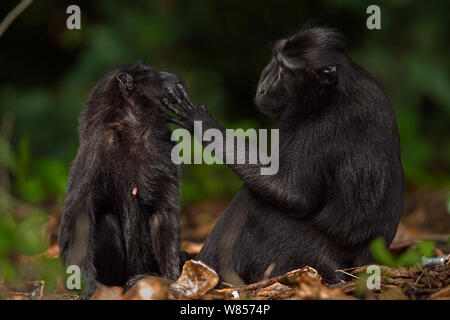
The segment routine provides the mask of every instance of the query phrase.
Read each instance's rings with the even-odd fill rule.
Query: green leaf
[[[372,241],[370,246],[371,246],[372,253],[378,263],[392,267],[396,267],[396,263],[395,259],[386,247],[385,241],[383,237],[378,237]]]
[[[44,187],[42,183],[39,179],[35,178],[32,178],[22,182],[21,187],[21,195],[23,199],[29,202],[34,203],[38,203],[45,199],[45,192]]]
[[[43,211],[39,210],[35,210],[26,217],[25,219],[18,223],[17,229],[17,233],[15,237],[17,251],[18,250],[21,254],[32,255],[40,253],[44,251],[46,247],[46,242],[43,236],[43,227],[47,220],[47,214]]]
[[[379,264],[386,265],[390,267],[408,266],[412,266],[416,265],[420,263],[423,256],[428,257],[434,256],[435,248],[435,244],[433,241],[425,240],[419,242],[409,247],[404,253],[397,257],[393,256],[386,247],[384,239],[381,237],[376,239],[371,242],[371,249],[374,256],[376,260]]]
[[[13,152],[8,142],[6,141],[1,137],[0,138],[0,166],[4,166],[10,170],[14,170],[14,165],[15,161]]]
[[[48,192],[52,193],[61,197],[65,196],[66,185],[68,177],[68,170],[66,165],[62,161],[55,159],[48,158],[44,158],[36,161],[34,165],[34,176],[41,181],[42,184]]]
[[[9,254],[14,247],[15,242],[14,239],[14,222],[9,214],[0,213],[0,258]]]

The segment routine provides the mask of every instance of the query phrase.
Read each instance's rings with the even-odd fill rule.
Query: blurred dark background
[[[77,118],[92,88],[103,74],[116,65],[144,59],[149,65],[181,75],[185,80],[195,101],[207,105],[211,113],[229,128],[268,127],[271,123],[254,108],[253,99],[260,72],[271,57],[271,46],[276,40],[295,32],[305,23],[338,28],[350,39],[352,58],[374,75],[388,93],[396,112],[401,138],[403,163],[406,175],[408,195],[404,210],[424,224],[432,224],[428,232],[449,232],[450,146],[450,80],[449,75],[450,3],[444,0],[427,2],[403,0],[379,1],[340,0],[320,1],[182,1],[173,0],[153,1],[35,1],[13,23],[0,39],[0,279],[16,279],[24,275],[15,266],[22,256],[42,253],[54,244],[58,221],[64,197],[68,168],[78,149]],[[195,165],[182,167],[183,238],[202,241],[217,216],[240,186],[240,181],[224,166]],[[381,9],[381,30],[367,30],[366,25],[366,7],[377,3]],[[67,30],[66,25],[66,7],[76,3],[81,9],[81,30]],[[13,9],[19,1],[2,0],[0,19]],[[42,271],[52,270],[48,265]]]

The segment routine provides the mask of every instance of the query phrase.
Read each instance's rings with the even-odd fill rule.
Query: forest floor
[[[121,287],[100,287],[91,299],[209,299],[257,299],[261,300],[300,299],[384,299],[395,300],[418,299],[450,299],[450,215],[445,192],[427,191],[421,190],[409,196],[405,202],[404,213],[395,238],[389,249],[392,256],[399,256],[423,239],[435,241],[434,256],[442,258],[434,264],[419,264],[407,267],[395,267],[379,266],[380,282],[370,278],[374,271],[366,265],[337,271],[347,276],[348,280],[334,285],[326,285],[317,271],[310,267],[291,271],[281,276],[265,279],[257,283],[241,286],[233,286],[219,281],[217,275],[207,266],[191,260],[187,261],[178,280],[172,281],[157,277],[144,277],[125,293]],[[228,203],[229,198],[199,203],[186,207],[181,214],[182,240],[182,249],[194,256],[199,252],[204,241],[221,213]],[[0,299],[79,299],[78,295],[65,291],[61,279],[57,291],[47,292],[45,281],[37,280],[10,284],[0,284]],[[56,257],[59,251],[56,242],[56,232],[60,214],[58,211],[50,220],[47,230],[51,245],[44,255]],[[37,262],[43,255],[37,257],[22,259],[23,263]]]

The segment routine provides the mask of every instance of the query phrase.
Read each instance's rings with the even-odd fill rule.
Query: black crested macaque
[[[197,258],[214,267],[224,281],[252,283],[260,280],[265,276],[274,276],[308,265],[318,270],[326,282],[335,283],[344,276],[335,270],[369,263],[372,259],[369,244],[376,237],[383,237],[389,246],[394,236],[402,211],[404,192],[404,178],[401,162],[399,136],[395,117],[387,95],[373,77],[349,57],[344,36],[336,30],[325,28],[305,28],[296,34],[277,43],[271,60],[261,74],[255,101],[259,110],[276,119],[275,128],[279,128],[279,172],[274,175],[260,175],[261,164],[226,164],[243,180],[244,185],[217,222]],[[215,127],[223,132],[224,128],[210,116],[204,106],[197,106],[191,101],[182,84],[169,89],[167,98],[163,99],[164,109],[172,121],[192,131],[193,120],[202,120],[203,130]]]
[[[111,286],[124,286],[129,278],[143,274],[150,274],[176,279],[180,272],[180,234],[178,216],[179,194],[178,168],[171,160],[172,145],[168,123],[161,112],[159,105],[164,94],[163,88],[182,81],[178,76],[149,67],[142,62],[132,65],[118,66],[103,77],[96,86],[86,104],[79,123],[80,147],[70,170],[66,196],[58,240],[63,260],[66,265],[78,265],[81,269],[82,278],[86,284],[82,297],[89,297],[100,283]]]

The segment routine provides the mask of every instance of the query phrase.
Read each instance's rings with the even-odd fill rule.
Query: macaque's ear
[[[132,76],[126,73],[120,73],[117,75],[117,79],[120,83],[123,86],[128,90],[133,90],[134,88],[134,82]]]
[[[328,85],[332,85],[336,83],[337,81],[337,69],[336,65],[330,65],[316,70],[317,75],[319,80],[322,84]]]

